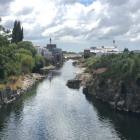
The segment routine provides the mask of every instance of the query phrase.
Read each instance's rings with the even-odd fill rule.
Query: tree
[[[24,54],[32,56],[32,55],[31,51],[28,50],[23,48],[19,48],[17,51],[17,55],[20,54]]]
[[[16,45],[18,45],[18,48],[23,48],[30,51],[31,52],[33,56],[35,56],[37,52],[35,48],[33,46],[32,42],[28,41],[23,41],[21,42],[20,42]]]
[[[44,67],[45,63],[45,61],[44,57],[40,55],[36,55],[35,58],[35,65],[33,71],[35,72],[39,72],[40,68]]]
[[[7,46],[9,45],[9,41],[8,41],[7,37],[6,37],[2,35],[0,35],[0,47]]]
[[[23,28],[22,26],[21,33],[20,40],[22,41],[24,37],[24,35],[23,32],[24,34]]]
[[[21,25],[20,21],[15,21],[14,23],[14,27],[12,33],[12,38],[11,42],[13,43],[17,43],[23,40],[23,27],[21,27]]]
[[[125,48],[123,52],[125,53],[129,53],[129,52],[128,48]]]
[[[34,60],[32,56],[24,54],[22,54],[21,57],[21,69],[23,74],[24,72],[24,74],[32,72],[32,70],[34,66]]]
[[[5,28],[1,25],[0,26],[0,82],[8,81],[7,80],[8,78],[12,76],[17,76],[23,74],[29,73],[33,71],[34,69],[38,72],[39,69],[44,66],[45,62],[46,62],[44,58],[44,57],[36,55],[37,51],[36,50],[33,46],[32,42],[28,41],[21,41],[23,38],[23,27],[22,29],[19,21],[15,21],[14,26],[14,28],[12,34],[12,42],[11,44],[7,36],[6,35],[7,33]]]

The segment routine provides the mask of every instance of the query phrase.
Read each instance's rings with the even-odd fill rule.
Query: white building
[[[90,49],[90,53],[93,54],[97,55],[98,56],[112,54],[116,54],[120,53],[119,49],[115,46],[107,47],[101,46],[103,47],[91,47]]]

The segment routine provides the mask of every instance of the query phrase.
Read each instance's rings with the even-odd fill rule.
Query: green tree
[[[33,71],[35,72],[39,72],[40,68],[44,67],[45,63],[45,61],[44,57],[40,55],[36,55],[35,58],[35,65]]]
[[[129,49],[127,48],[125,48],[123,52],[125,53],[129,53]]]
[[[23,26],[21,30],[20,40],[22,41],[24,37],[24,33]]]
[[[23,48],[19,48],[17,51],[17,55],[20,54],[18,55],[23,54],[24,54],[32,56],[32,55],[31,51],[28,50]]]
[[[21,67],[21,72],[25,74],[28,73],[32,72],[32,70],[34,66],[34,60],[32,56],[24,54],[22,54],[20,55]]]
[[[35,48],[33,46],[32,42],[28,41],[23,41],[21,42],[20,42],[16,45],[18,45],[18,48],[23,48],[30,51],[31,52],[33,56],[35,56],[37,52]]]
[[[17,43],[23,40],[23,27],[21,27],[21,25],[20,21],[15,20],[17,21],[14,22],[14,25],[12,33],[12,38],[11,42],[13,43]]]
[[[0,47],[7,46],[9,45],[9,41],[8,41],[7,37],[6,37],[2,35],[0,35]]]

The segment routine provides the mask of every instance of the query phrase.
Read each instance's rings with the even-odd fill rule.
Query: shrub
[[[30,51],[31,52],[33,56],[35,56],[37,52],[35,48],[33,46],[32,42],[28,41],[23,41],[21,42],[20,42],[16,45],[18,45],[18,48],[23,48]]]

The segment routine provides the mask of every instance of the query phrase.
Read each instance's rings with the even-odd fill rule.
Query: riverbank
[[[123,139],[128,140],[139,140],[140,136],[139,129],[140,131],[140,119],[127,114],[125,115],[115,111],[111,110],[108,106],[94,98],[89,97],[89,100],[82,92],[82,87],[78,90],[68,89],[66,85],[67,80],[72,79],[77,75],[75,74],[82,69],[74,66],[72,64],[73,61],[70,60],[65,62],[62,68],[57,70],[53,71],[53,76],[51,81],[47,78],[41,82],[39,82],[39,86],[34,87],[25,95],[13,104],[7,105],[0,109],[0,127],[1,125],[0,134],[0,139],[8,140],[15,139],[19,139],[39,140],[55,140],[53,139],[62,140],[88,140],[97,140],[119,140]]]
[[[13,81],[13,79],[8,83],[5,85],[3,85],[3,87],[0,91],[0,106],[5,105],[3,104],[8,104],[13,102],[17,99],[22,95],[26,93],[39,81],[40,81],[46,77],[46,76],[36,73],[31,73],[33,74],[28,74],[21,76],[19,76],[15,81],[15,77]]]
[[[130,112],[139,114],[140,112],[140,87],[138,81],[139,80],[138,78],[133,80],[128,80],[123,77],[126,75],[122,75],[116,76],[118,74],[111,75],[109,68],[104,66],[105,67],[99,66],[101,67],[93,68],[96,67],[92,65],[95,65],[91,63],[91,59],[90,62],[90,68],[88,67],[87,66],[84,61],[81,61],[75,66],[79,66],[85,69],[82,73],[77,75],[76,78],[81,80],[81,86],[83,86],[83,90],[84,94],[88,95],[92,95],[95,98],[103,102],[105,102],[109,104],[113,109],[126,112]],[[129,77],[125,77],[127,78],[131,77],[131,74]],[[102,63],[98,64],[101,65],[101,64]],[[96,66],[96,61],[95,64]]]
[[[67,81],[67,85],[69,88],[78,89],[81,87],[79,86],[84,86],[82,87],[86,86],[86,83],[91,80],[91,74],[86,72],[86,70],[85,72],[86,68],[84,64],[82,59],[77,60],[73,61],[73,66],[80,68],[80,71],[76,72],[76,77],[73,79],[71,79]]]

